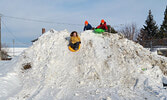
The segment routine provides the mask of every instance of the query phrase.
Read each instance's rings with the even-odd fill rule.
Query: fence
[[[146,48],[167,48],[167,39],[166,38],[164,39],[160,39],[148,40],[142,41],[141,45]]]

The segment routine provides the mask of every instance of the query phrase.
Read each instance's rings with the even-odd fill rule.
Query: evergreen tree
[[[167,37],[167,7],[166,5],[166,9],[164,13],[164,18],[163,22],[161,26],[159,35],[162,37]]]
[[[138,34],[137,41],[139,44],[143,45],[143,44],[146,39],[146,35],[143,30],[144,29],[140,29],[140,33]]]
[[[145,22],[146,25],[143,25],[144,28],[140,29],[144,32],[145,35],[143,36],[147,36],[144,38],[149,40],[155,38],[155,34],[156,36],[158,32],[158,25],[157,27],[155,20],[154,22],[153,16],[151,12],[151,10],[149,10],[149,14],[146,21]],[[143,33],[142,32],[142,34],[143,34]]]

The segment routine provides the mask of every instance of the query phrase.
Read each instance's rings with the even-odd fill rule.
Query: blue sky
[[[148,14],[148,10],[151,9],[154,16],[154,18],[159,26],[162,22],[164,15],[164,11],[167,5],[167,0],[11,0],[1,0],[0,3],[0,13],[4,15],[24,18],[35,19],[53,22],[56,22],[54,23],[44,23],[28,21],[21,20],[4,17],[2,17],[2,43],[6,43],[10,46],[12,46],[12,40],[15,39],[16,45],[17,46],[26,46],[31,44],[31,42],[30,41],[41,35],[41,30],[44,26],[47,30],[53,28],[58,31],[66,29],[70,32],[74,30],[79,31],[77,32],[82,32],[85,19],[86,20],[88,20],[92,25],[96,27],[100,22],[101,19],[105,19],[107,23],[116,28],[116,29],[121,28],[121,24],[125,25],[126,24],[136,23],[139,28],[141,28],[144,23],[146,19]],[[68,24],[56,24],[58,23],[70,23]],[[81,24],[79,25],[70,25],[72,24]]]

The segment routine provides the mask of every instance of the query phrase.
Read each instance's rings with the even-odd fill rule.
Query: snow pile
[[[74,53],[68,50],[68,41],[70,33],[65,30],[65,31],[58,32],[54,30],[51,30],[40,37],[38,41],[33,44],[33,46],[25,50],[25,51],[17,60],[17,62],[12,65],[15,69],[15,71],[20,79],[21,85],[16,93],[7,99],[30,100],[93,100],[106,100],[129,99],[135,99],[139,100],[148,99],[152,100],[163,99],[167,99],[167,91],[163,87],[162,78],[166,77],[167,71],[167,59],[161,57],[153,54],[138,44],[135,43],[126,39],[122,36],[117,34],[102,34],[104,35],[95,34],[91,31],[88,31],[81,33],[81,41],[82,43],[80,51]],[[26,70],[23,69],[23,66],[28,63],[31,63],[31,68]]]

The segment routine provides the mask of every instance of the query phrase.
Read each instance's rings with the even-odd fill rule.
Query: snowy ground
[[[95,34],[91,31],[88,31],[81,33],[81,41],[82,43],[80,51],[74,53],[68,50],[68,41],[70,33],[66,30],[59,32],[54,30],[46,33],[39,38],[31,47],[27,49],[18,57],[14,59],[10,62],[1,62],[0,65],[0,100],[67,100],[133,100],[167,100],[167,90],[163,86],[163,80],[166,80],[167,70],[167,60],[165,57],[161,57],[154,54],[145,49],[140,45],[126,39],[122,36],[117,34],[105,34],[103,35]],[[28,63],[33,67],[24,71],[23,66]]]
[[[12,57],[17,56],[19,56],[23,51],[27,49],[27,48],[16,47],[14,48],[3,48],[1,49],[7,51],[8,55]]]

